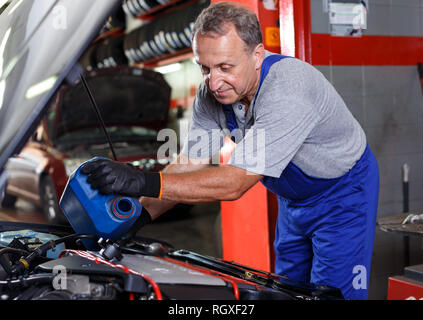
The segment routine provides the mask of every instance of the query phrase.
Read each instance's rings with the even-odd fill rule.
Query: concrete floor
[[[20,199],[18,199],[15,205],[15,209],[0,208],[0,220],[16,222],[21,222],[38,223],[45,224],[46,221],[40,209],[28,202]]]

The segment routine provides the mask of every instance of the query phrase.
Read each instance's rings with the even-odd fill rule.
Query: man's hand
[[[160,198],[161,188],[161,177],[159,173],[146,173],[136,169],[132,165],[106,159],[100,159],[86,163],[81,169],[81,173],[88,175],[87,182],[91,184],[92,188],[97,189],[103,194],[118,194],[138,198],[142,196]]]

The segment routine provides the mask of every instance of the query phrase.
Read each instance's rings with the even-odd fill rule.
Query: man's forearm
[[[166,168],[162,173],[161,194],[161,200],[149,198],[143,198],[142,203],[149,212],[153,219],[157,217],[174,206],[177,203],[194,203],[220,201],[228,201],[235,200],[242,196],[245,192],[261,179],[261,175],[250,173],[243,169],[228,165],[226,166],[210,167],[207,165],[196,165],[192,164],[184,165],[173,163]]]
[[[193,203],[219,201],[229,201],[238,199],[250,188],[263,177],[256,174],[248,173],[245,170],[232,166],[207,167],[197,171],[181,173],[169,174],[163,174],[162,193],[162,199],[187,203]]]
[[[174,161],[163,169],[161,173],[168,174],[173,174],[198,170],[208,167],[210,165],[207,163],[201,163],[195,164],[189,161],[187,157],[181,154],[174,160]],[[160,200],[153,198],[141,197],[141,203],[150,214],[153,220],[179,203],[179,201],[165,200],[164,199]]]

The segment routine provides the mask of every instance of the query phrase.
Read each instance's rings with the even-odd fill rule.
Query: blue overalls
[[[324,285],[339,288],[346,299],[367,299],[369,279],[377,212],[379,183],[378,163],[367,145],[364,153],[351,170],[339,178],[329,179],[309,176],[291,162],[286,167],[279,178],[265,176],[261,181],[269,190],[276,194],[278,201],[278,217],[274,242],[275,256],[275,272],[297,281],[306,282],[316,285]],[[263,62],[258,91],[272,64],[287,57],[280,55],[269,55]],[[223,105],[228,128],[232,131],[238,127],[232,105]]]

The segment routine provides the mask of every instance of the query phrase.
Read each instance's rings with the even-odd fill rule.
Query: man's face
[[[229,24],[229,31],[223,36],[215,33],[203,35],[197,34],[193,42],[193,48],[195,59],[201,69],[206,85],[217,101],[223,104],[232,104],[239,101],[249,104],[254,95],[258,85],[261,65],[264,58],[264,49],[262,44],[258,45],[252,52],[248,52],[243,41],[238,35],[234,26]]]

